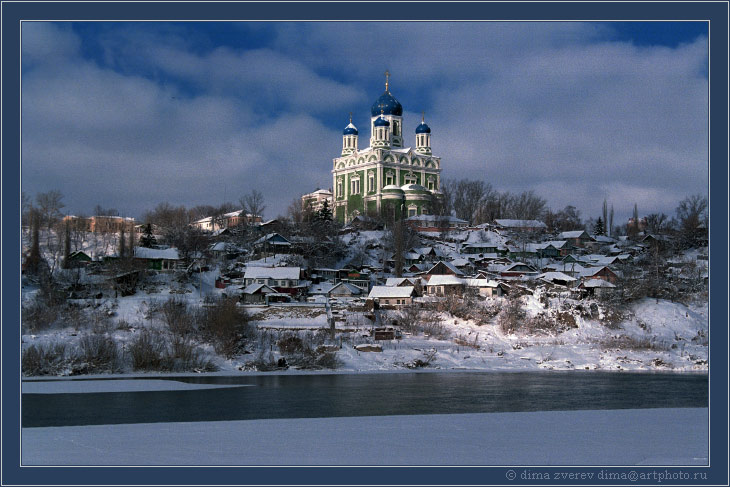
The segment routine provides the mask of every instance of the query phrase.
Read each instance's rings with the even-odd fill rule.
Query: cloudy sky
[[[705,23],[285,23],[117,23],[24,23],[22,27],[22,190],[30,196],[54,189],[62,191],[68,213],[90,213],[95,205],[117,208],[122,215],[138,217],[164,200],[175,205],[221,204],[258,188],[266,197],[266,218],[284,214],[289,203],[303,193],[330,187],[332,158],[340,155],[342,131],[351,112],[360,132],[360,148],[369,144],[369,107],[384,90],[384,70],[391,71],[391,92],[403,104],[406,144],[415,144],[414,130],[423,110],[431,127],[433,153],[442,157],[443,178],[481,178],[502,191],[535,190],[554,210],[575,204],[585,218],[599,216],[604,198],[615,206],[617,219],[629,216],[636,202],[641,214],[660,211],[672,215],[679,200],[692,193],[707,193],[708,82],[707,27]]]

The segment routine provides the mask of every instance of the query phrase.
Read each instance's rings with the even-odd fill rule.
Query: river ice
[[[22,430],[22,465],[526,465],[708,465],[708,410],[704,408],[681,409],[594,410],[438,415],[278,419],[241,421],[26,428]]]

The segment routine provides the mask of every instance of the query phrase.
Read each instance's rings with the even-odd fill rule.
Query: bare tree
[[[666,214],[662,213],[653,213],[645,216],[646,222],[646,228],[649,233],[660,234],[667,230],[668,226],[668,218]]]
[[[40,228],[40,217],[38,212],[32,205],[29,210],[29,215],[31,230],[31,239],[30,250],[25,263],[26,271],[32,274],[36,274],[39,270],[42,257],[40,253],[40,240],[39,236]]]
[[[568,231],[582,228],[582,222],[580,216],[580,211],[570,204],[556,214],[555,226],[555,230],[562,231]]]
[[[120,259],[124,259],[127,257],[127,253],[126,244],[127,244],[124,226],[120,227],[120,233],[118,241],[118,256]]]
[[[687,197],[680,202],[676,210],[680,240],[683,246],[688,247],[694,246],[699,244],[702,237],[706,235],[708,228],[708,214],[707,216],[708,203],[707,198],[699,194],[695,194]]]
[[[243,215],[251,214],[254,219],[258,217],[261,218],[266,208],[263,195],[260,191],[254,189],[248,194],[241,197],[239,201],[241,205]]]
[[[142,218],[145,223],[151,223],[155,225],[163,231],[174,228],[178,228],[186,225],[190,222],[190,218],[185,206],[174,207],[168,202],[158,203],[154,210],[146,212]]]
[[[401,277],[402,275],[404,264],[404,254],[406,249],[405,244],[405,238],[404,234],[405,230],[405,224],[403,219],[401,219],[392,227],[394,254],[394,269],[396,277]]]
[[[639,225],[638,208],[635,202],[633,210],[633,215],[632,220],[630,225],[627,225],[627,231],[629,238],[633,239],[637,238],[639,231]]]
[[[510,195],[506,192],[504,196],[506,210],[504,217],[510,218],[527,220],[540,218],[544,210],[546,203],[544,199],[536,195],[533,190],[525,191],[517,195]]]
[[[21,227],[30,227],[30,211],[32,206],[32,202],[30,197],[23,191],[21,193]]]
[[[64,225],[64,255],[62,265],[63,268],[66,269],[70,267],[71,242],[71,235],[70,222],[67,220]]]
[[[47,230],[50,230],[56,222],[58,222],[61,217],[61,209],[65,207],[65,205],[62,200],[63,196],[58,190],[53,190],[46,193],[39,193],[36,197],[37,210],[39,218],[41,219],[41,225],[45,226]]]
[[[113,208],[103,208],[101,205],[97,204],[94,209],[93,211],[95,216],[119,216],[119,213],[117,209]]]
[[[310,204],[303,204],[301,198],[294,198],[287,208],[287,215],[290,220],[295,224],[302,224],[305,220],[305,212],[310,212],[310,218],[305,221],[311,221],[311,214],[312,212]]]
[[[445,194],[449,195],[450,204],[453,208],[456,217],[472,222],[478,217],[478,213],[484,201],[490,197],[495,193],[491,185],[482,181],[465,179],[449,181],[442,185],[442,190],[446,189]]]

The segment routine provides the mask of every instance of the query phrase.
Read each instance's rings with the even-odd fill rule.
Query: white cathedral
[[[385,92],[372,104],[370,125],[371,131],[369,148],[358,149],[358,129],[351,121],[344,129],[341,155],[333,160],[333,193],[330,202],[335,219],[346,223],[358,215],[374,215],[399,218],[431,213],[440,196],[440,158],[433,155],[431,149],[431,128],[422,120],[415,130],[415,147],[404,147],[402,116],[403,112],[402,106],[389,91],[389,73],[386,72]],[[322,198],[321,190],[302,197],[305,204]]]

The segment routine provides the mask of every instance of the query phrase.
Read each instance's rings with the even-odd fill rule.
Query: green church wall
[[[377,202],[378,201],[374,200],[373,201],[369,201],[366,203],[367,207],[367,214],[371,215],[377,213]]]

